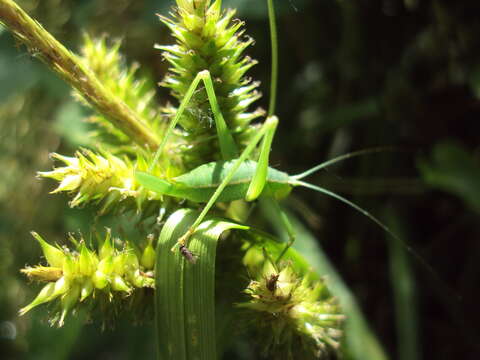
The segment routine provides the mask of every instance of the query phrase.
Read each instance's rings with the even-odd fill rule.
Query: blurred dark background
[[[478,300],[480,241],[480,170],[479,166],[480,65],[480,2],[472,0],[457,1],[385,0],[277,0],[280,47],[280,66],[277,114],[281,121],[273,147],[271,165],[295,174],[329,158],[354,150],[391,145],[395,150],[348,160],[308,179],[348,197],[382,219],[411,246],[399,245],[364,217],[340,203],[298,188],[287,206],[310,228],[357,298],[373,331],[390,359],[480,359],[480,345]],[[70,98],[68,87],[0,27],[0,189],[0,353],[2,359],[109,359],[154,358],[153,327],[149,325],[134,327],[128,321],[120,319],[115,330],[102,333],[100,327],[70,318],[64,329],[50,329],[40,308],[19,319],[16,311],[30,301],[39,288],[28,284],[18,271],[22,266],[37,264],[41,252],[28,233],[34,229],[48,239],[62,240],[67,232],[82,228],[92,219],[89,210],[68,209],[66,196],[48,194],[54,183],[35,179],[35,172],[52,168],[47,154],[54,151],[69,155],[80,145],[89,146],[88,127],[79,120],[89,113]],[[138,61],[144,72],[160,82],[166,67],[153,43],[172,43],[167,30],[153,14],[168,12],[174,1],[160,0],[83,0],[23,0],[17,2],[73,51],[78,51],[83,31],[123,39],[122,50],[129,62]],[[247,33],[257,41],[247,54],[261,62],[249,74],[263,83],[261,106],[267,108],[270,59],[266,4],[258,0],[224,0],[225,6],[238,7],[238,17],[246,21]],[[158,89],[159,104],[168,100],[168,92]]]

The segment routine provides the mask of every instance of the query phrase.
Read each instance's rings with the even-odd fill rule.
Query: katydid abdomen
[[[187,173],[167,181],[147,173],[139,172],[136,173],[136,179],[141,185],[160,194],[186,199],[200,203],[207,202],[211,198],[215,191],[229,173],[235,164],[236,160],[212,162],[200,166]],[[228,184],[219,196],[216,202],[227,202],[246,198],[247,191],[257,167],[257,162],[250,160],[246,160],[239,167]],[[265,184],[262,195],[280,199],[286,197],[291,190],[292,186],[289,182],[290,178],[288,174],[269,167]]]

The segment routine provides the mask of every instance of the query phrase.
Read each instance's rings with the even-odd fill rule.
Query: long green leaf
[[[171,215],[163,228],[158,241],[157,248],[157,256],[155,270],[156,274],[155,287],[155,319],[157,334],[157,355],[158,359],[175,359],[182,360],[187,359],[185,333],[185,323],[183,291],[184,284],[183,279],[183,271],[184,263],[179,252],[172,253],[170,249],[176,241],[189,227],[195,218],[195,214],[186,210],[182,209]]]
[[[418,313],[416,295],[415,277],[409,259],[408,254],[401,243],[394,239],[388,242],[389,246],[390,262],[390,270],[391,286],[393,291],[395,308],[396,320],[398,351],[398,359],[403,360],[416,360],[420,358],[421,354],[419,346],[418,327]],[[405,224],[402,224],[401,219],[393,210],[387,208],[387,218],[389,225],[397,234],[401,234],[405,232]],[[406,239],[406,236],[401,237]]]
[[[232,229],[248,229],[248,227],[227,221],[216,219],[204,221],[191,238],[187,248],[199,258],[194,264],[186,261],[179,251],[171,252],[170,250],[176,243],[179,237],[184,234],[197,218],[198,213],[189,209],[180,209],[169,217],[161,232],[157,248],[155,308],[158,343],[158,358],[163,360],[170,359],[174,360],[191,359],[207,360],[216,359],[215,309],[214,292],[215,269],[215,261],[217,241],[223,232]]]

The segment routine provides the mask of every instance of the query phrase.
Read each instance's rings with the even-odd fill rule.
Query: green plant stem
[[[278,71],[278,40],[276,24],[275,11],[273,4],[273,0],[267,0],[268,8],[269,20],[271,43],[271,74],[270,97],[268,113],[268,116],[272,116],[275,112],[276,100],[277,87]]]
[[[79,58],[68,50],[37,22],[22,10],[13,0],[0,0],[0,22],[15,35],[17,39],[26,45],[31,53],[39,56],[42,61],[72,86],[87,100],[89,104],[105,116],[113,125],[117,127],[139,145],[155,149],[158,145],[158,140],[151,129],[139,119],[138,115],[121,100],[105,88],[92,72],[84,66]]]

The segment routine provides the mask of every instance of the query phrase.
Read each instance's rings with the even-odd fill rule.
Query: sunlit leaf
[[[232,229],[248,229],[248,227],[239,225],[235,223],[216,219],[204,221],[190,239],[188,248],[196,258],[195,262],[188,262],[181,254],[178,248],[172,252],[172,247],[177,244],[177,239],[186,232],[199,214],[191,209],[180,209],[169,217],[161,232],[157,248],[155,305],[158,342],[158,359],[203,359],[207,360],[216,358],[215,309],[215,293],[214,289],[216,248],[218,239],[224,231]]]

